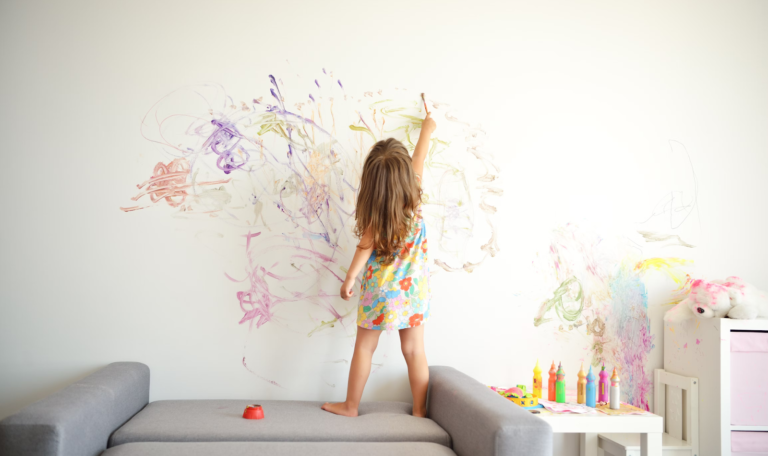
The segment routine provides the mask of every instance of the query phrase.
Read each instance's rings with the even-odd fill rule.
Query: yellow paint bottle
[[[533,396],[537,398],[542,398],[542,381],[541,370],[539,365],[539,361],[537,358],[537,363],[533,371],[534,372],[533,383]]]

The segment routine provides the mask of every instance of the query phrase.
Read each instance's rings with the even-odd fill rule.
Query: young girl
[[[340,292],[342,298],[348,300],[352,297],[355,280],[364,266],[357,320],[357,336],[350,368],[346,401],[339,403],[325,403],[321,408],[333,413],[353,417],[358,415],[358,407],[371,367],[371,360],[377,345],[381,330],[399,329],[402,351],[408,367],[408,374],[413,397],[413,416],[426,417],[426,398],[429,375],[423,341],[424,323],[428,320],[430,294],[426,231],[421,212],[421,177],[432,134],[436,127],[435,122],[427,112],[412,158],[402,143],[392,138],[380,141],[374,145],[365,161],[357,204],[355,233],[360,240]]]

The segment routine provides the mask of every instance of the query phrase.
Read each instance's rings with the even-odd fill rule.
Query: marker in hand
[[[425,110],[428,115],[429,113],[429,109],[428,111],[427,105],[425,99],[425,94],[423,93],[421,93],[421,97],[424,104]]]

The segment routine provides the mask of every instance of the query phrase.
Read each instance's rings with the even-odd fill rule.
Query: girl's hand
[[[422,122],[421,130],[421,134],[425,134],[430,135],[434,132],[436,128],[436,124],[435,120],[431,117],[431,113],[427,112],[426,116]]]
[[[355,283],[354,278],[352,280],[348,279],[341,285],[340,295],[343,299],[349,301],[350,297],[354,296],[353,289]]]

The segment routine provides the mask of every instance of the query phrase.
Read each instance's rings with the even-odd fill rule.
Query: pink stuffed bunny
[[[689,295],[682,301],[666,313],[664,319],[669,322],[678,322],[695,316],[699,318],[720,318],[727,317],[737,319],[753,319],[759,317],[768,317],[768,295],[738,277],[732,276],[724,280],[716,280],[709,282],[699,279],[695,280],[692,284]]]

